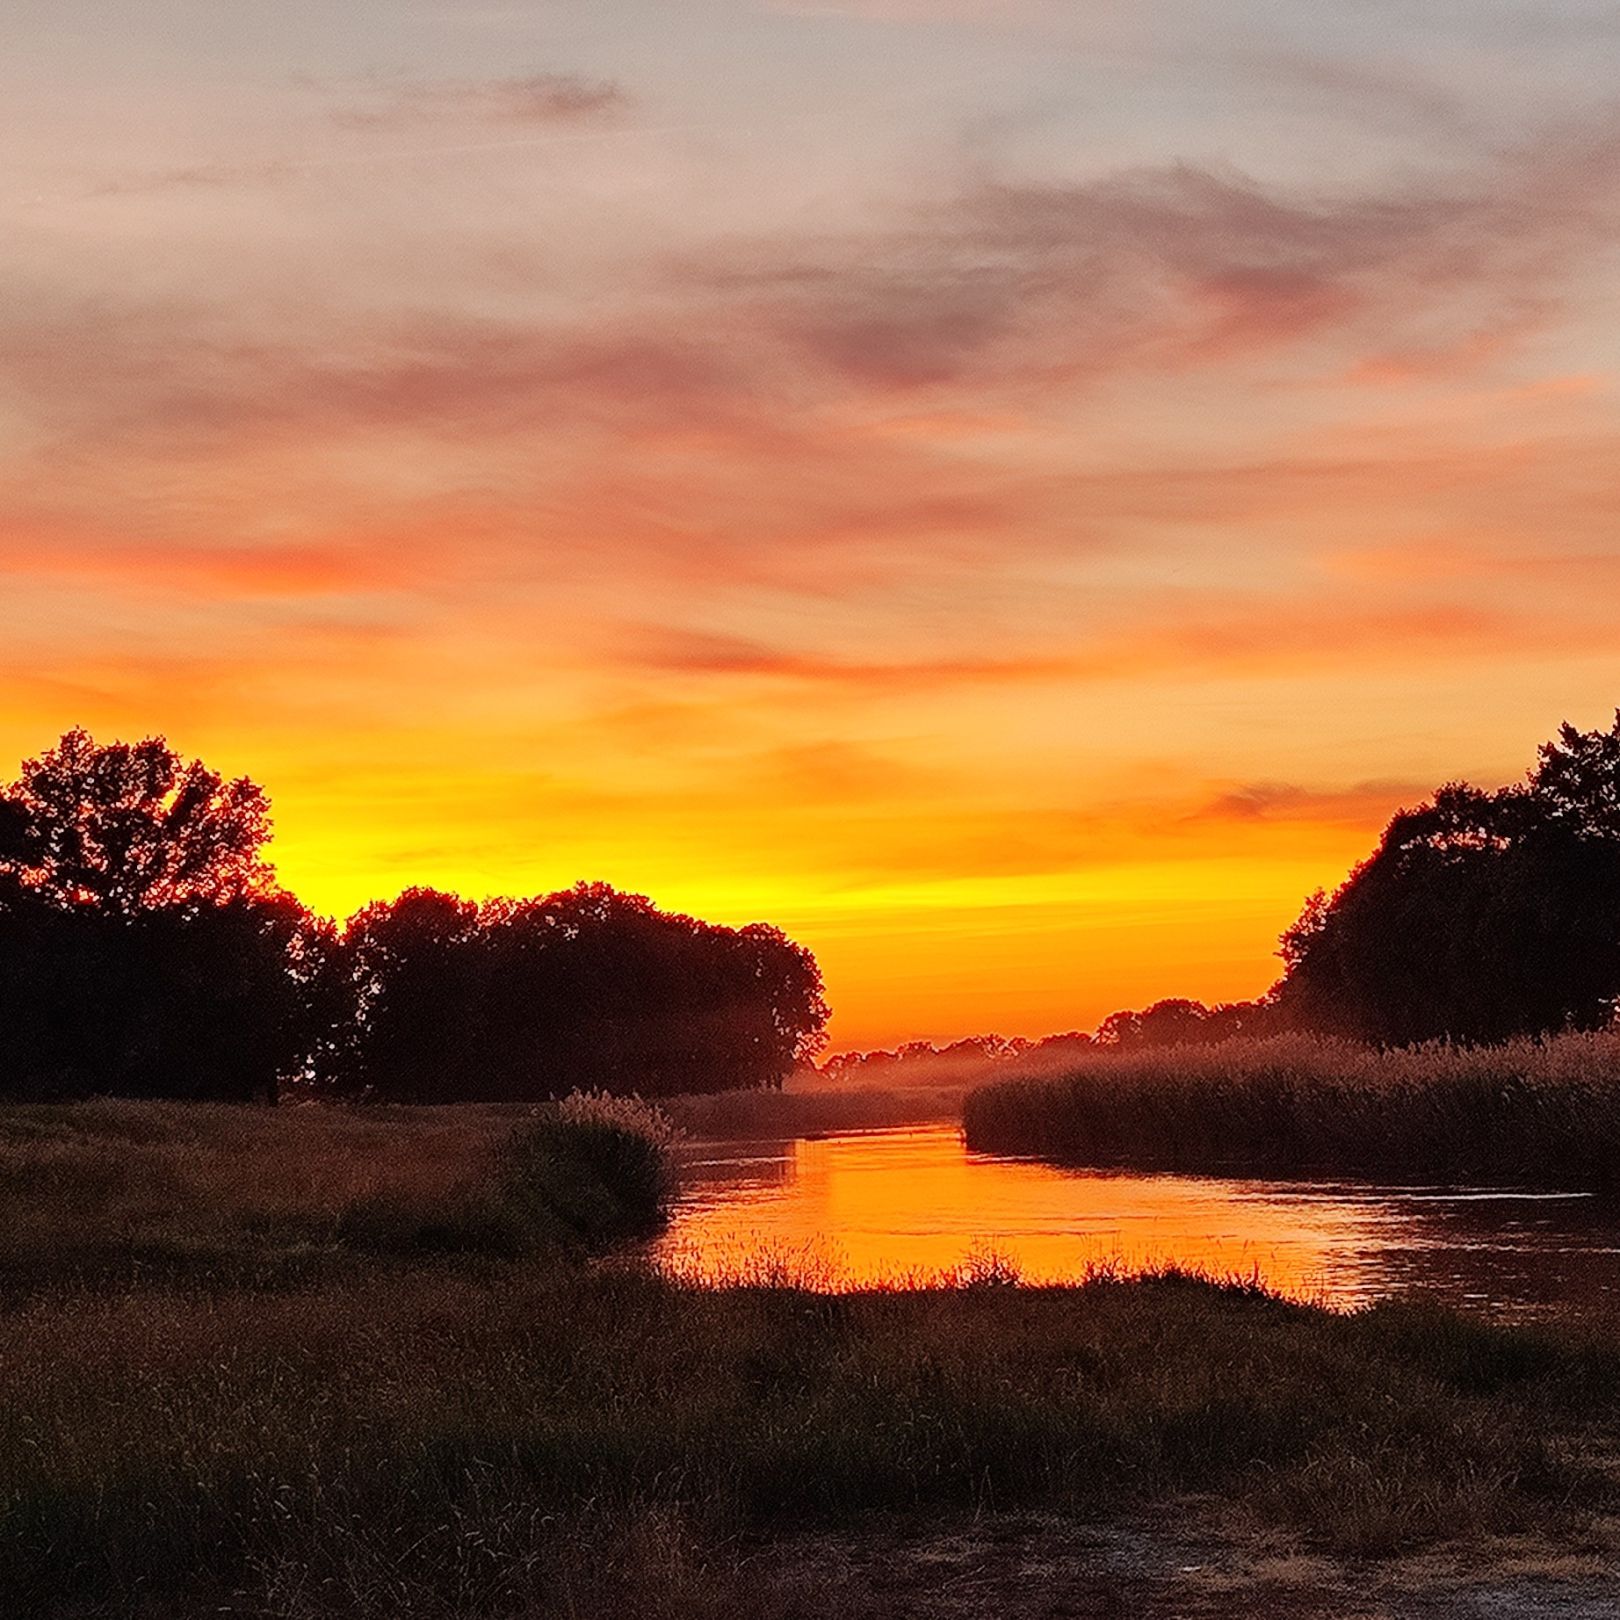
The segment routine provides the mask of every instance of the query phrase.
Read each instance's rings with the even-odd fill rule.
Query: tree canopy
[[[329,932],[277,887],[261,853],[271,830],[264,792],[246,779],[230,782],[157,739],[100,746],[84,730],[73,730],[43,756],[24,762],[19,778],[0,792],[0,1087],[14,1095],[73,1096],[99,1092],[141,1096],[245,1098],[273,1095],[280,1079],[296,1070],[308,1043],[320,953]]]
[[[354,1038],[337,1075],[340,1086],[410,1101],[544,1097],[582,1086],[636,1090],[646,1095],[772,1085],[819,1047],[827,1012],[819,971],[811,954],[766,924],[733,930],[658,909],[650,900],[595,883],[532,899],[475,904],[423,888],[363,909],[350,923],[345,944],[355,1010]]]
[[[1525,781],[1492,792],[1458,782],[1443,786],[1430,801],[1394,816],[1377,848],[1332,896],[1314,894],[1281,942],[1287,971],[1277,1001],[1291,1022],[1389,1045],[1436,1039],[1481,1042],[1607,1025],[1620,998],[1620,720],[1610,730],[1584,733],[1567,724],[1541,750]]]
[[[161,738],[99,746],[84,729],[72,729],[42,756],[27,760],[0,800],[0,876],[62,910],[89,907],[123,916],[190,905],[225,903],[272,892],[275,881],[261,854],[270,834],[269,802],[263,790],[244,777],[228,782],[197,760],[186,761]]]

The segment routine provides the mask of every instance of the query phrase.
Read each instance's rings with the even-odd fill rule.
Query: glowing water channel
[[[1031,1282],[1071,1281],[1097,1266],[1194,1268],[1221,1276],[1253,1276],[1287,1295],[1349,1307],[1420,1287],[1453,1303],[1510,1316],[1569,1307],[1591,1312],[1620,1304],[1620,1221],[1590,1196],[1495,1189],[1404,1188],[1339,1182],[1287,1182],[1059,1169],[1035,1162],[968,1153],[954,1123],[838,1133],[783,1141],[697,1141],[681,1147],[682,1191],[669,1229],[654,1247],[658,1262],[675,1273],[709,1279],[789,1275],[829,1288],[941,1278],[995,1258]]]

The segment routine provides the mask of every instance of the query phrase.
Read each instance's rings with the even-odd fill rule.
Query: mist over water
[[[1074,1281],[1096,1266],[1135,1268],[1174,1265],[1259,1280],[1290,1296],[1348,1309],[1421,1287],[1451,1303],[1503,1317],[1611,1310],[1620,1296],[1620,1211],[1591,1195],[1501,1189],[1387,1186],[1339,1181],[1302,1182],[1079,1170],[968,1152],[956,1124],[937,1123],[775,1140],[693,1140],[680,1148],[682,1190],[670,1226],[653,1248],[658,1262],[676,1273],[709,1279],[789,1272],[820,1288],[955,1276],[994,1257],[1032,1284]]]

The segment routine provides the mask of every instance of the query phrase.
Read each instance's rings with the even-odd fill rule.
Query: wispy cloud
[[[1435,784],[1411,779],[1374,779],[1336,788],[1290,782],[1262,781],[1238,783],[1223,789],[1187,815],[1185,822],[1196,825],[1208,822],[1283,822],[1340,823],[1362,827],[1380,826],[1397,808],[1418,804],[1431,794]]]
[[[424,157],[513,152],[559,140],[599,138],[625,128],[637,102],[618,81],[568,73],[538,72],[483,78],[412,78],[374,74],[339,80],[299,75],[296,84],[319,99],[329,139],[323,145],[316,130],[298,129],[299,151],[259,157],[222,159],[112,174],[93,183],[85,194],[95,198],[269,185],[303,176]],[[380,146],[373,142],[332,149],[330,127],[358,136],[394,136],[407,144]]]
[[[231,309],[193,297],[149,305],[107,294],[88,304],[39,286],[17,288],[0,320],[0,354],[28,412],[53,440],[198,454],[273,438],[411,430],[448,443],[474,436],[486,444],[560,422],[666,448],[683,443],[766,464],[825,462],[845,489],[866,479],[881,505],[901,468],[934,467],[933,492],[971,506],[1002,499],[993,472],[963,468],[947,439],[876,442],[859,421],[962,411],[1016,420],[1023,411],[1069,408],[1102,385],[1264,365],[1295,381],[1401,384],[1481,373],[1553,325],[1608,250],[1620,212],[1620,137],[1610,124],[1499,155],[1472,172],[1316,196],[1205,166],[1132,170],[1085,182],[1049,185],[979,177],[868,233],[719,238],[627,267],[612,298],[543,299],[532,313],[477,314],[443,306],[407,316],[324,311],[318,303],[276,327],[246,331]],[[173,183],[202,187],[244,170],[177,172]],[[1142,497],[1165,507],[1177,503],[1174,475]],[[1384,448],[1375,459],[1404,478],[1412,456]]]
[[[1061,687],[1169,676],[1196,678],[1345,668],[1369,669],[1391,661],[1406,666],[1438,659],[1481,658],[1537,648],[1602,648],[1607,632],[1602,614],[1573,617],[1548,608],[1539,619],[1502,610],[1438,602],[1394,607],[1337,605],[1315,594],[1233,596],[1224,613],[1164,621],[1150,615],[1128,629],[1074,637],[1068,647],[1025,646],[1014,654],[941,653],[924,658],[859,658],[668,626],[642,628],[621,647],[620,656],[649,669],[691,676],[798,683],[876,695],[937,687],[1048,684]]]
[[[902,391],[956,384],[1072,388],[1122,370],[1174,370],[1332,342],[1348,345],[1358,364],[1468,368],[1553,320],[1569,288],[1609,246],[1620,209],[1620,128],[1609,119],[1591,128],[1560,132],[1490,157],[1471,170],[1316,193],[1192,163],[1120,172],[1092,181],[1041,184],[983,176],[968,179],[953,195],[919,203],[889,231],[843,239],[732,241],[677,271],[741,306],[806,359],[857,385]]]
[[[345,128],[361,130],[400,130],[450,120],[506,125],[568,125],[612,119],[627,113],[634,103],[625,88],[614,81],[558,72],[534,72],[510,76],[484,79],[398,79],[375,76],[339,84],[315,82],[342,102],[330,112],[333,121]]]

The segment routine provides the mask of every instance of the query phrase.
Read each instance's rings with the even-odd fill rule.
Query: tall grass
[[[847,1526],[866,1513],[1038,1506],[1098,1514],[1188,1491],[1224,1490],[1340,1549],[1376,1552],[1434,1537],[1538,1524],[1571,1504],[1607,1500],[1555,1440],[1575,1423],[1613,1422],[1620,1357],[1393,1306],[1350,1319],[1176,1276],[1042,1291],[1001,1284],[826,1297],[787,1289],[686,1289],[636,1275],[522,1268],[472,1281],[443,1271],[273,1293],[127,1295],[38,1301],[0,1317],[0,1586],[18,1614],[71,1598],[113,1613],[134,1592],[264,1610],[360,1614],[438,1612],[484,1615],[559,1612],[570,1544],[600,1533],[596,1557],[651,1523],[679,1526],[690,1547],[711,1549],[808,1525]]]
[[[453,1253],[508,1256],[593,1247],[656,1229],[670,1192],[664,1168],[672,1128],[658,1113],[630,1100],[577,1095],[543,1107],[428,1109],[306,1106],[271,1110],[227,1105],[106,1101],[0,1109],[0,1289],[59,1284],[185,1280],[220,1286],[294,1282],[385,1255]]]
[[[1202,1170],[1356,1173],[1404,1178],[1495,1181],[1606,1189],[1620,1181],[1620,1035],[1572,1034],[1541,1042],[1521,1040],[1491,1049],[1434,1045],[1383,1052],[1337,1041],[1292,1037],[1095,1056],[1058,1077],[1016,1076],[970,1092],[963,1107],[968,1146],[991,1152],[1039,1155],[1066,1162]]]

